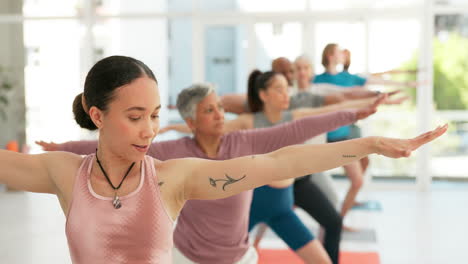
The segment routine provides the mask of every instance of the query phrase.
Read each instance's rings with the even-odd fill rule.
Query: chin
[[[135,150],[133,150],[131,154],[127,157],[131,160],[136,162],[145,159],[143,158],[147,155],[148,151],[144,152],[139,152]]]
[[[213,136],[217,137],[218,136],[222,136],[225,132],[226,134],[225,128],[224,130],[224,126],[222,129],[216,128],[211,131],[214,131],[210,134]]]

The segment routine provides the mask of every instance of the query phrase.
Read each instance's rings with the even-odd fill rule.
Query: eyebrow
[[[222,102],[220,101],[216,103],[210,103],[210,104],[205,106],[205,108],[211,107],[214,106],[220,106],[221,105],[222,107]]]
[[[144,111],[147,109],[143,107],[134,106],[136,107],[131,107],[125,110],[125,112],[131,111],[134,110],[140,111]],[[156,107],[154,111],[159,110],[161,107],[161,105],[157,106],[159,107]]]

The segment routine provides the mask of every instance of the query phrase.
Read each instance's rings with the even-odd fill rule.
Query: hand
[[[374,102],[373,104],[367,107],[363,108],[357,110],[356,115],[357,120],[361,120],[366,118],[371,115],[377,112],[377,107],[387,99],[389,97],[385,94],[380,94]]]
[[[411,139],[395,139],[391,138],[377,137],[375,143],[376,149],[377,147],[376,153],[387,157],[396,158],[405,157],[409,157],[413,151],[417,149],[421,146],[432,141],[437,138],[444,134],[447,130],[448,124],[443,125],[445,126],[438,126],[435,130],[427,132],[416,137]]]
[[[44,141],[35,141],[36,144],[40,146],[41,146],[44,151],[58,151],[59,149],[59,144],[57,144],[53,142],[48,143]]]
[[[405,101],[409,99],[410,98],[412,97],[408,96],[405,96],[403,97],[402,97],[394,99],[387,98],[383,103],[387,105],[395,105],[400,104]]]
[[[403,91],[399,89],[400,90],[396,90],[391,92],[385,93],[389,96],[387,97],[390,97],[399,93]]]

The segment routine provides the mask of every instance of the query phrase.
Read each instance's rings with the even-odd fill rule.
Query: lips
[[[149,145],[138,145],[134,144],[132,145],[137,151],[142,152],[146,152],[148,149]]]

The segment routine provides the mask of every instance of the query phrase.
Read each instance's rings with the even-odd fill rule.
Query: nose
[[[217,119],[221,119],[223,117],[224,111],[222,109],[218,108],[217,108],[213,111],[215,111],[215,118]]]
[[[152,120],[150,119],[142,125],[141,132],[141,137],[147,139],[155,137],[159,128],[159,120]]]

